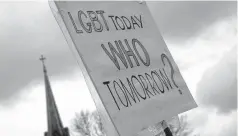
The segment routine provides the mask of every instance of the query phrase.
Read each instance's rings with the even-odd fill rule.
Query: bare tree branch
[[[102,123],[101,119],[99,115],[96,111],[89,113],[87,110],[86,112],[82,111],[81,110],[80,114],[76,114],[74,119],[73,121],[73,125],[74,131],[80,134],[80,136],[106,136],[105,130]],[[187,117],[188,116],[184,115],[179,118],[179,119],[180,125],[175,125],[169,124],[169,128],[170,128],[174,136],[192,136],[193,130],[193,129],[189,127],[189,125],[187,121]],[[162,131],[161,133],[157,134],[157,136],[165,136],[164,132]],[[178,118],[177,119],[178,121]],[[178,127],[179,126],[181,127]]]

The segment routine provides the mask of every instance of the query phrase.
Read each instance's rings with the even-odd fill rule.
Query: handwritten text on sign
[[[110,31],[109,26],[107,22],[107,20],[110,20],[111,23],[113,23],[115,29],[118,30],[127,30],[139,28],[143,28],[141,15],[139,16],[133,15],[135,16],[127,16],[129,17],[124,16],[120,16],[108,15],[108,19],[106,19],[104,13],[106,12],[102,10],[92,11],[87,11],[85,12],[81,10],[79,10],[77,14],[77,20],[79,21],[81,28],[82,29],[78,28],[70,12],[68,12],[68,15],[74,27],[76,33],[85,33],[83,32],[90,33],[95,32]]]
[[[165,62],[167,62],[171,70],[170,74],[165,72],[164,68],[161,69],[148,71],[147,73],[136,75],[138,76],[133,75],[126,78],[127,83],[123,83],[121,80],[105,81],[102,83],[107,86],[118,109],[121,110],[118,104],[119,102],[125,107],[132,106],[132,102],[136,103],[149,98],[153,96],[161,93],[165,93],[165,89],[169,90],[174,88],[172,86],[178,88],[173,77],[174,75],[174,69],[169,59],[165,54],[161,54],[161,60],[165,66]],[[76,33],[80,34],[85,32],[87,33],[107,31],[110,31],[109,26],[106,20],[109,20],[113,23],[114,29],[119,30],[128,30],[132,29],[143,28],[143,23],[141,15],[137,16],[136,15],[128,17],[124,16],[120,16],[108,15],[108,19],[104,16],[105,11],[101,10],[93,11],[86,11],[86,12],[79,10],[78,13],[78,20],[80,24],[81,29],[77,26],[70,12],[68,14]],[[101,46],[104,51],[110,59],[115,65],[118,70],[120,70],[122,66],[120,66],[118,61],[122,61],[124,68],[132,68],[136,66],[138,67],[142,64],[146,66],[150,66],[150,57],[146,49],[138,39],[134,38],[128,42],[128,39],[120,40],[115,40],[114,43],[109,41],[107,45],[101,44]],[[134,85],[135,83],[139,83],[143,91],[144,92],[139,92]],[[118,93],[118,91],[122,91],[126,101],[122,101],[121,97]],[[137,49],[139,48],[144,52],[141,55]],[[116,101],[115,97],[118,97],[120,101]],[[180,94],[182,94],[181,90],[178,89]],[[137,65],[133,65],[133,60],[134,62]],[[129,85],[129,88],[125,87]]]
[[[132,136],[144,128],[170,117],[195,107],[197,107],[175,63],[164,42],[162,37],[157,29],[155,24],[146,5],[135,2],[97,2],[93,3],[87,2],[58,2],[58,8],[74,44],[80,56],[85,61],[84,65],[94,84],[98,94],[112,121],[121,136]]]

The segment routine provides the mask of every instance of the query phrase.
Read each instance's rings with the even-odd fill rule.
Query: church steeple
[[[63,125],[57,108],[53,94],[50,84],[45,64],[45,59],[46,59],[42,54],[40,60],[42,61],[43,67],[44,78],[45,84],[46,100],[47,114],[47,118],[48,130],[49,131],[45,132],[45,136],[69,136],[68,129],[63,127]]]

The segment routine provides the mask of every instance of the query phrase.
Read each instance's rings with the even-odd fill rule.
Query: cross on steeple
[[[44,65],[44,61],[47,59],[42,55],[41,54],[40,61],[42,61],[43,66]]]
[[[41,56],[39,60],[42,61],[43,67],[44,72],[46,72],[45,63],[46,58],[42,55]]]

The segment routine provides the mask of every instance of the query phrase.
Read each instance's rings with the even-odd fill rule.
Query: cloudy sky
[[[0,136],[15,136],[19,135],[30,136],[42,136],[47,127],[46,120],[45,94],[44,90],[42,66],[39,60],[40,55],[44,54],[47,58],[46,64],[57,103],[64,125],[70,126],[74,113],[83,110],[94,110],[95,107],[79,67],[67,44],[59,27],[53,16],[46,0],[34,2],[0,2],[0,63]],[[199,107],[182,114],[187,114],[191,127],[195,128],[195,132],[199,133],[203,136],[236,136],[237,122],[237,43],[237,6],[236,2],[148,2],[148,5],[155,20],[174,58],[178,65],[187,84]]]

